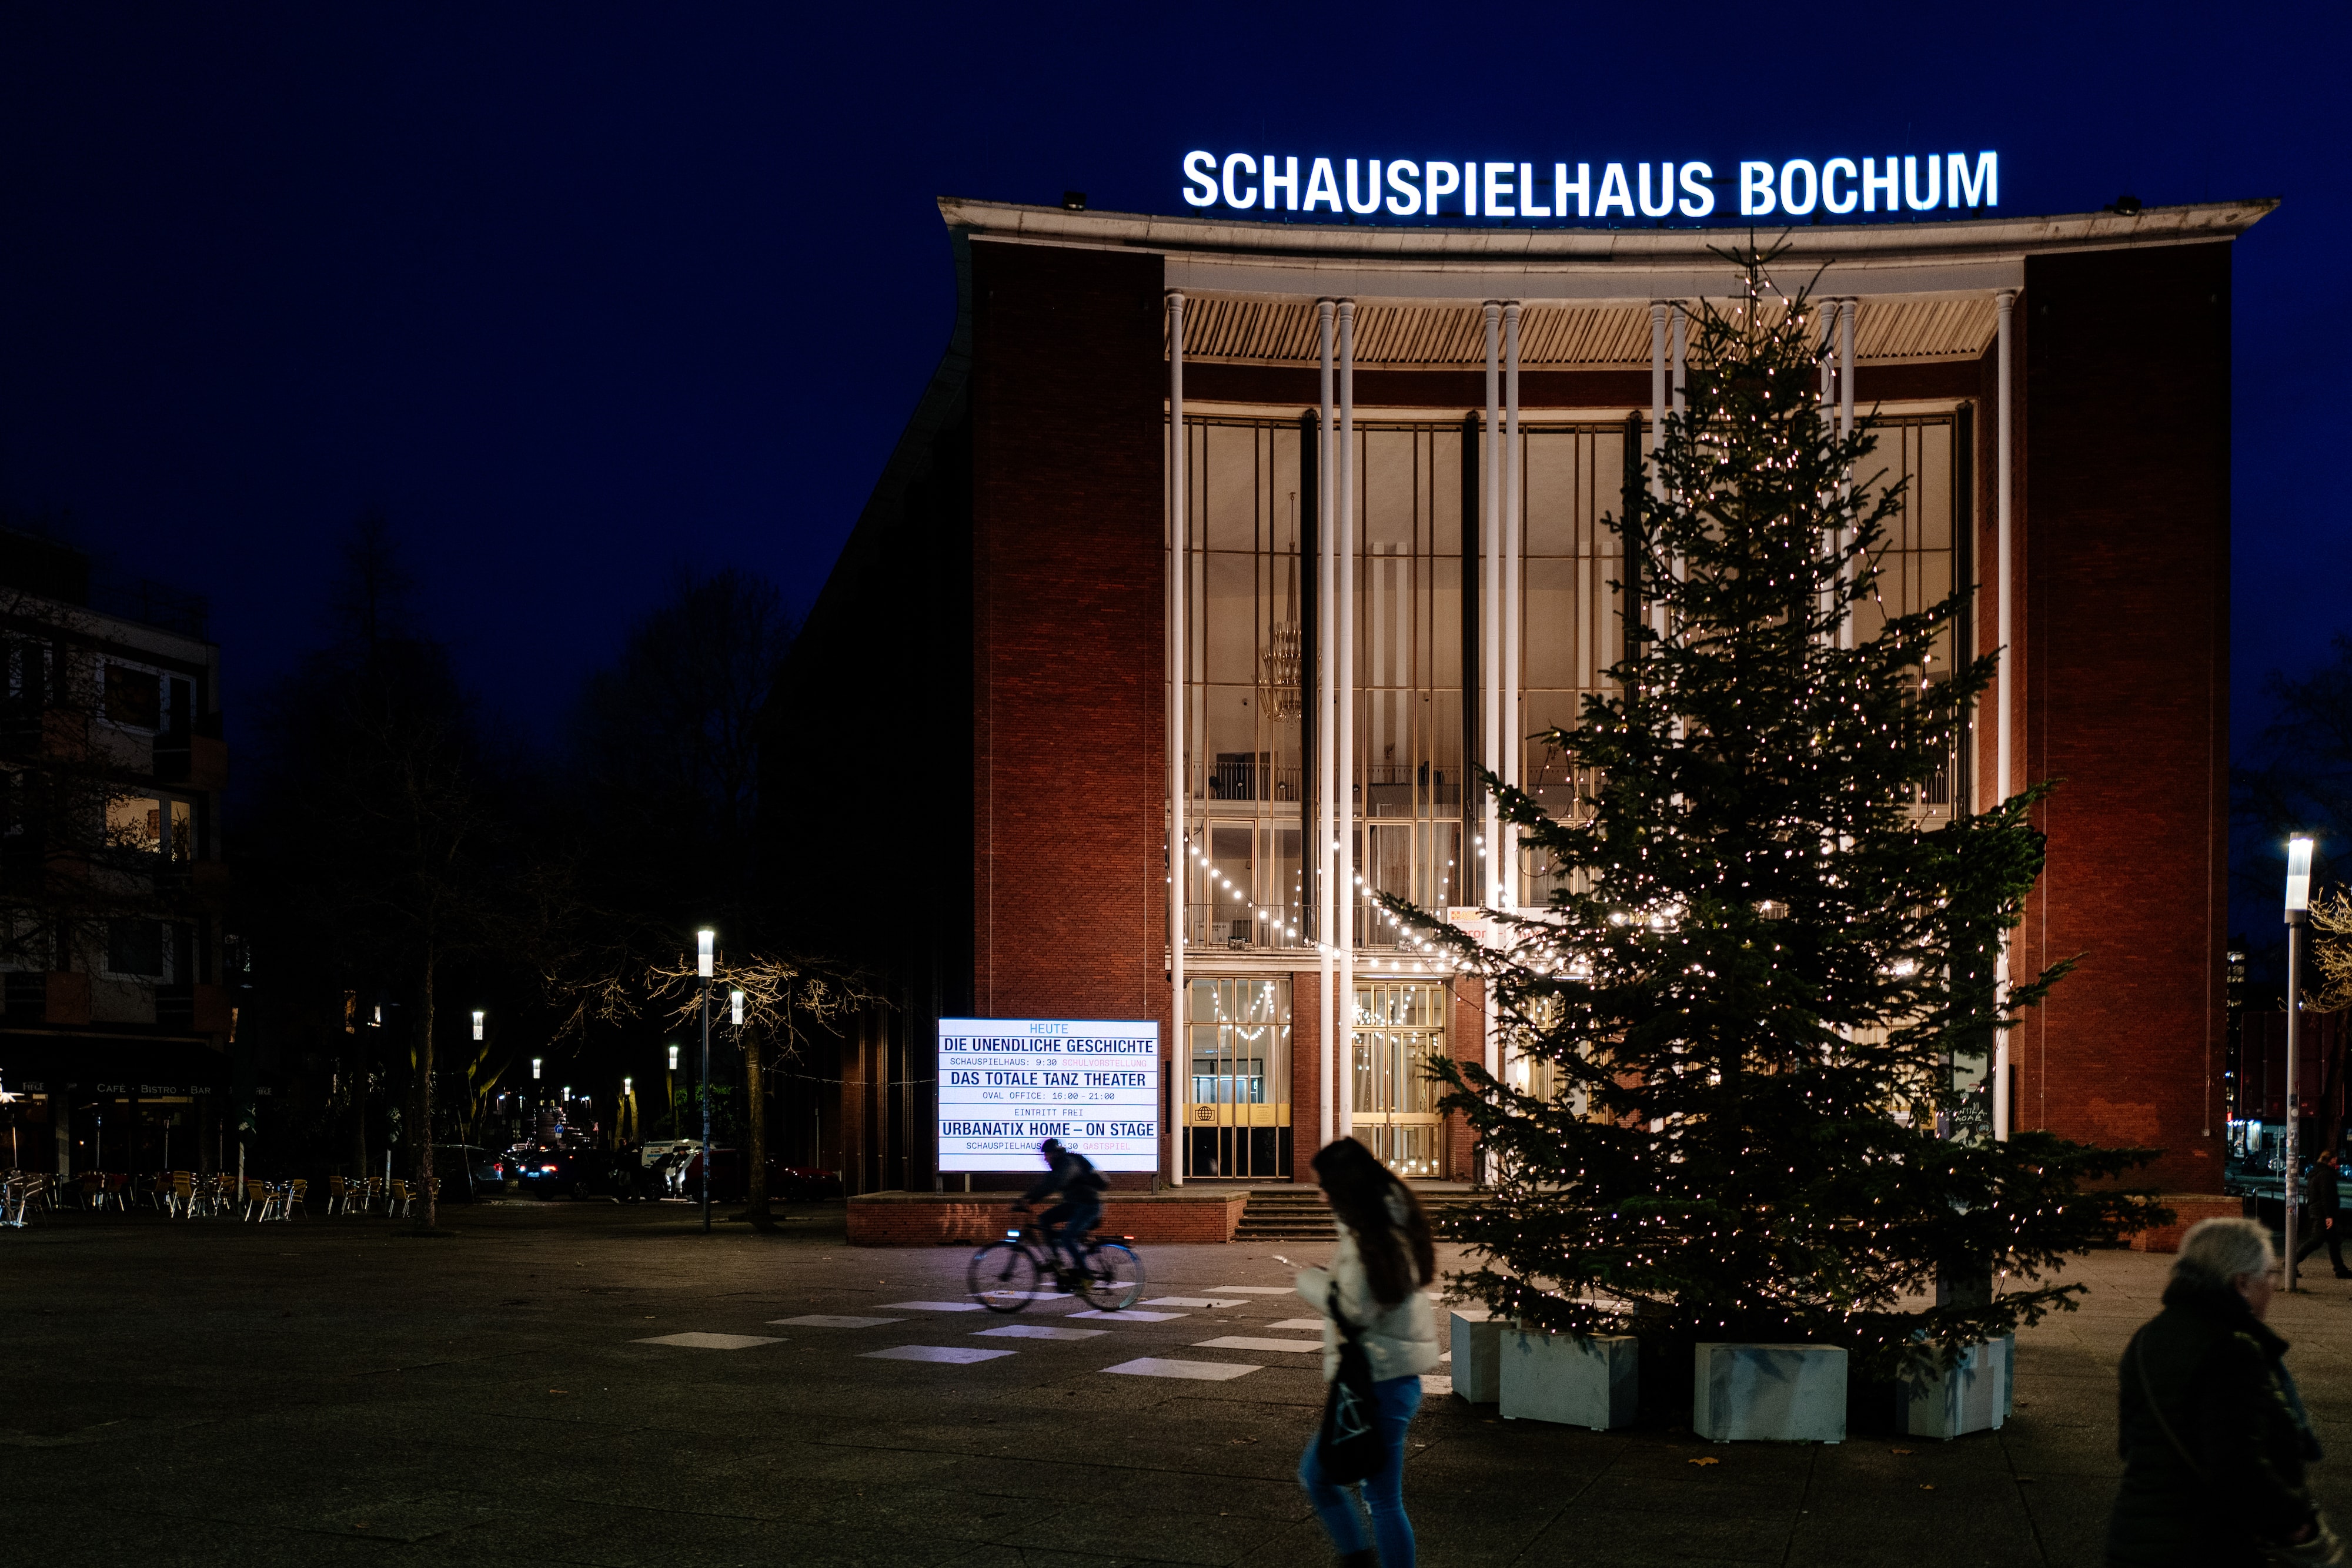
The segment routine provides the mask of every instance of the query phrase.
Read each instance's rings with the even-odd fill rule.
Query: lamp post
[[[2296,1082],[2299,1034],[2301,949],[2304,930],[2308,922],[2310,874],[2314,840],[2300,834],[2289,840],[2284,909],[2287,940],[2286,1015],[2285,1019],[2284,1269],[2285,1287],[2290,1292],[2296,1289],[2296,1238],[2300,1176],[2299,1155],[2299,1111]]]
[[[702,1229],[707,1235],[710,1228],[710,1187],[714,1154],[711,1138],[710,1059],[710,985],[714,974],[715,930],[707,927],[698,930],[698,975],[701,981],[700,1007],[702,1042],[701,1070],[702,1148]]]
[[[675,1077],[678,1065],[680,1049],[677,1042],[671,1040],[667,1045],[667,1072],[666,1078],[666,1107],[669,1113],[670,1136],[674,1139],[678,1130],[677,1121],[678,1108],[675,1090]]]

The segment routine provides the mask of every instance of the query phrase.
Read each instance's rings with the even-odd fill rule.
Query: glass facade
[[[1318,508],[1315,417],[1187,417],[1184,852],[1190,1067],[1183,1113],[1187,1175],[1265,1179],[1289,1176],[1290,978],[1215,975],[1218,956],[1314,959],[1317,937],[1307,825],[1312,817]],[[1398,932],[1370,906],[1371,894],[1389,893],[1432,910],[1485,901],[1470,845],[1481,803],[1465,774],[1481,747],[1480,423],[1360,420],[1355,429],[1360,501],[1354,559],[1354,850],[1364,889],[1351,899],[1354,945],[1373,966],[1394,958]],[[1573,727],[1623,653],[1622,555],[1604,518],[1618,509],[1624,473],[1626,421],[1599,416],[1521,422],[1518,471],[1524,545],[1518,602],[1519,735]],[[1875,597],[1857,612],[1856,637],[1939,601],[1968,578],[1969,415],[1962,412],[1883,416],[1864,491],[1903,480],[1906,492],[1875,559]],[[1355,1133],[1401,1173],[1446,1176],[1448,1141],[1424,1064],[1445,1051],[1446,986],[1386,979],[1359,985],[1350,1047]],[[1596,781],[1573,776],[1559,748],[1526,739],[1517,782],[1555,816],[1574,815]],[[1949,816],[1968,763],[1963,744],[1913,805],[1925,820]],[[1548,867],[1523,854],[1521,903],[1542,905],[1556,889]],[[1947,628],[1934,653],[1932,681],[1969,656],[1965,628]]]
[[[1440,1092],[1428,1065],[1445,1055],[1448,988],[1439,983],[1380,981],[1357,986],[1352,1050],[1352,1134],[1399,1175],[1426,1178],[1447,1176],[1445,1120],[1435,1109]]]
[[[1187,983],[1188,1053],[1182,1115],[1185,1173],[1189,1177],[1287,1179],[1292,1168],[1290,1140],[1291,981],[1286,977],[1201,978]]]

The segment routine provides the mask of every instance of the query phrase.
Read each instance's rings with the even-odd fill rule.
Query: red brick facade
[[[2012,1040],[2013,1124],[2102,1143],[2161,1146],[2155,1183],[2174,1193],[2220,1188],[2227,643],[2230,249],[2219,240],[2025,256],[2014,318],[2015,783],[2058,782],[2041,816],[2050,856],[2015,951],[2019,973],[2074,956],[2080,966]],[[1171,1132],[1181,1100],[1167,965],[1165,819],[1165,257],[1149,243],[1029,244],[984,228],[963,238],[968,327],[926,402],[929,469],[907,453],[907,517],[969,544],[969,582],[942,579],[971,621],[897,604],[892,549],[923,548],[920,528],[866,521],[812,623],[811,649],[936,636],[942,667],[970,670],[970,732],[938,727],[939,801],[970,822],[970,852],[954,843],[938,917],[970,907],[970,947],[941,944],[927,991],[935,1012],[1160,1019]],[[1975,649],[1995,643],[1996,355],[1859,368],[1856,402],[1951,400],[1969,409]],[[1486,403],[1485,375],[1472,369],[1359,371],[1357,405],[1454,419]],[[1318,976],[1310,966],[1292,973],[1292,1162],[1306,1181],[1320,1124]],[[1313,367],[1194,363],[1185,371],[1190,402],[1299,410],[1318,401]],[[1644,369],[1527,371],[1520,400],[1528,413],[1648,408]],[[929,1186],[927,1159],[881,1157],[888,1138],[925,1133],[912,1028],[894,1099],[877,1092],[875,1178]],[[859,1207],[866,1239],[908,1226],[907,1239],[977,1238],[988,1207],[959,1218]],[[1476,989],[1456,985],[1448,1049],[1465,1061],[1483,1055]],[[1990,798],[1995,751],[1990,699],[1970,741],[1978,800]],[[828,664],[802,653],[814,693],[860,660]],[[1456,1177],[1472,1173],[1470,1140],[1457,1126],[1448,1154]],[[877,689],[844,707],[887,715],[894,695]],[[918,789],[898,810],[939,810]]]

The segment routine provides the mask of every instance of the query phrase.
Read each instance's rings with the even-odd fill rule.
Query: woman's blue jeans
[[[1378,1422],[1385,1457],[1381,1470],[1360,1484],[1363,1502],[1370,1516],[1373,1541],[1381,1568],[1414,1568],[1415,1539],[1401,1497],[1406,1434],[1422,1398],[1422,1382],[1417,1375],[1376,1382]],[[1317,1437],[1310,1437],[1298,1470],[1299,1479],[1338,1552],[1344,1555],[1365,1550],[1364,1531],[1349,1490],[1325,1480],[1318,1461]]]

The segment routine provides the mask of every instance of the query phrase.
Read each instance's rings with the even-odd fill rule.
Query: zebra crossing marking
[[[1263,1368],[1253,1364],[1202,1362],[1155,1357],[1142,1357],[1102,1369],[1105,1374],[1209,1381],[1229,1381]]]

